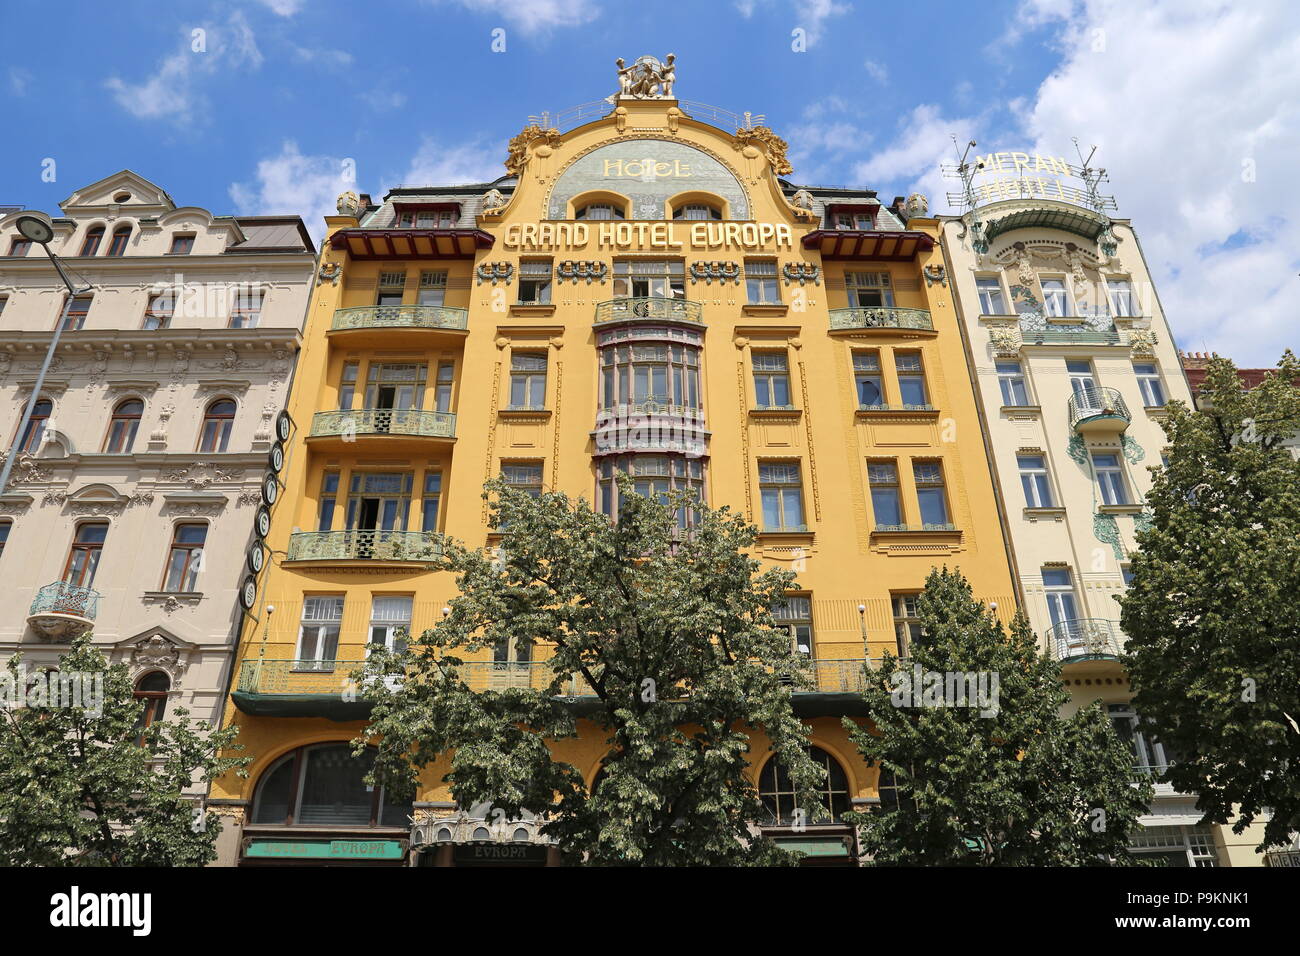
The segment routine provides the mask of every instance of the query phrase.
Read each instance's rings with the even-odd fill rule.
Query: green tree
[[[1148,498],[1151,526],[1137,536],[1141,551],[1133,558],[1133,582],[1121,602],[1123,628],[1128,636],[1125,663],[1135,688],[1134,707],[1175,758],[1166,778],[1179,790],[1198,793],[1198,807],[1207,822],[1226,823],[1237,810],[1236,832],[1267,816],[1261,848],[1283,842],[1300,827],[1300,620],[1295,606],[1300,590],[1300,464],[1282,444],[1300,431],[1300,361],[1289,351],[1260,386],[1244,391],[1231,361],[1215,358],[1208,365],[1200,412],[1172,401],[1164,427],[1169,440],[1168,466],[1156,472]]]
[[[1135,780],[1131,753],[1119,739],[1099,705],[1089,706],[1064,719],[1059,713],[1069,697],[1061,681],[1059,664],[1043,654],[1023,615],[1018,615],[1007,633],[992,611],[976,601],[961,573],[933,570],[917,603],[920,629],[906,661],[887,654],[880,669],[867,672],[866,702],[871,723],[866,727],[844,720],[862,756],[893,776],[897,795],[870,812],[856,814],[864,852],[880,865],[1092,865],[1128,861],[1128,835],[1151,798],[1151,784]]]
[[[792,584],[792,573],[761,567],[748,553],[757,533],[739,517],[676,497],[666,504],[636,494],[623,478],[624,505],[616,522],[559,492],[534,497],[489,481],[490,525],[502,533],[498,551],[475,551],[449,541],[442,567],[456,574],[459,593],[445,618],[399,654],[374,653],[361,680],[375,703],[367,738],[379,743],[374,777],[400,793],[410,793],[420,770],[449,752],[451,791],[462,808],[488,802],[512,818],[525,811],[550,815],[545,831],[568,857],[592,864],[656,865],[775,864],[794,860],[750,827],[764,809],[746,772],[752,758],[748,729],[762,728],[815,814],[813,791],[825,774],[808,756],[806,728],[791,710],[790,682],[808,682],[792,653],[789,633],[773,625],[771,611]],[[591,794],[578,767],[554,757],[546,742],[576,737],[580,718],[606,737],[607,757]],[[465,662],[463,655],[490,653],[500,646],[540,662],[515,668]],[[679,532],[675,517],[682,508],[695,511],[689,532]],[[405,673],[400,684],[375,677]]]
[[[248,763],[248,757],[218,757],[220,751],[232,747],[237,728],[209,733],[205,724],[189,721],[184,708],[142,730],[143,701],[136,699],[125,664],[108,665],[103,654],[83,635],[60,660],[56,676],[47,670],[28,671],[18,654],[10,659],[0,681],[6,706],[0,707],[0,866],[199,866],[215,860],[214,843],[221,829],[216,817],[199,816],[194,798],[185,791]]]

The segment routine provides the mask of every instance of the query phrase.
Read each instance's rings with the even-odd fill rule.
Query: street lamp
[[[55,354],[62,329],[63,322],[61,317],[57,322],[42,365],[28,401],[16,435],[0,472],[0,495],[5,493],[20,443],[23,439],[41,392],[48,369]],[[89,288],[78,290],[72,283],[58,258],[48,246],[54,235],[54,231],[48,222],[36,216],[24,215],[16,220],[17,231],[25,238],[42,246],[71,295],[75,296]]]

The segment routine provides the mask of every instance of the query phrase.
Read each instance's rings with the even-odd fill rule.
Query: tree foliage
[[[1151,785],[1134,779],[1131,752],[1119,739],[1099,705],[1089,706],[1064,719],[1059,712],[1069,698],[1060,677],[1060,665],[1043,654],[1023,615],[1017,615],[1008,634],[991,610],[976,601],[960,572],[933,570],[917,603],[921,634],[913,640],[907,661],[888,654],[879,670],[868,672],[865,696],[872,724],[865,728],[845,719],[861,755],[895,778],[897,798],[870,812],[856,815],[864,851],[879,865],[1092,865],[1128,861],[1128,835],[1151,797]]]
[[[1169,440],[1168,467],[1156,472],[1148,500],[1152,525],[1137,537],[1142,550],[1133,558],[1133,582],[1121,602],[1123,628],[1128,636],[1125,663],[1135,687],[1134,707],[1177,758],[1167,778],[1180,791],[1195,792],[1206,822],[1227,823],[1237,810],[1236,832],[1266,816],[1264,846],[1281,843],[1300,827],[1300,621],[1295,600],[1300,591],[1300,464],[1282,443],[1300,432],[1300,363],[1288,350],[1273,373],[1259,387],[1244,391],[1231,362],[1217,358],[1209,362],[1200,412],[1173,401],[1164,427]]]
[[[750,827],[764,812],[747,771],[767,754],[751,752],[750,728],[763,729],[802,793],[809,794],[825,774],[808,756],[805,725],[792,713],[789,682],[806,682],[786,631],[775,627],[770,612],[791,586],[793,574],[761,567],[748,553],[756,532],[738,516],[679,498],[666,504],[634,494],[625,482],[618,523],[559,492],[533,497],[496,482],[489,482],[490,526],[501,533],[499,550],[471,550],[449,541],[442,567],[456,574],[459,596],[450,602],[450,614],[398,654],[374,653],[363,681],[375,703],[368,734],[380,747],[373,776],[399,793],[410,793],[421,769],[450,753],[449,783],[457,803],[466,809],[486,802],[513,818],[525,811],[549,817],[544,829],[568,857],[592,864],[660,865],[771,864],[793,859]],[[592,793],[582,769],[556,757],[547,742],[573,738],[601,734],[608,752]],[[512,647],[539,663],[525,665],[481,663],[497,647]],[[695,512],[689,533],[677,530],[675,514],[689,505]],[[374,677],[406,673],[400,684],[376,682]]]
[[[3,676],[9,704],[21,691],[26,705],[0,708],[0,866],[195,866],[213,862],[220,823],[215,817],[198,816],[194,790],[223,773],[246,766],[249,758],[218,756],[233,745],[237,728],[211,733],[203,723],[190,721],[184,707],[143,730],[139,725],[144,703],[135,697],[125,664],[108,665],[103,654],[84,635],[61,657],[55,687],[73,688],[72,680],[85,680],[80,698],[50,688],[48,672],[32,674],[25,669],[20,655],[12,657]],[[97,707],[93,689],[97,678],[103,699]],[[82,706],[63,706],[71,699]],[[46,687],[44,698],[34,691]]]

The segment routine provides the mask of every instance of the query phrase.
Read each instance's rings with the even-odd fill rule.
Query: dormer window
[[[591,203],[577,210],[574,218],[590,220],[621,220],[625,218],[622,210],[611,203]]]
[[[456,213],[451,210],[415,210],[401,212],[398,217],[398,227],[403,228],[436,229],[454,228],[456,222]]]
[[[677,220],[699,221],[722,220],[722,212],[718,207],[705,203],[685,203],[677,208],[674,212],[673,218]]]
[[[172,242],[169,254],[174,255],[186,255],[190,254],[194,246],[195,234],[178,234],[173,236]]]
[[[860,212],[843,212],[835,214],[833,222],[835,230],[870,231],[873,227],[873,221],[870,213]]]

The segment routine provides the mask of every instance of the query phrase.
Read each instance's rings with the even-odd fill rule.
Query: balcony
[[[1043,345],[1122,345],[1121,334],[1116,330],[1102,330],[1082,328],[1032,329],[1022,329],[1022,339],[1025,344]]]
[[[96,590],[56,581],[39,589],[31,605],[27,622],[34,630],[48,641],[66,643],[92,628],[97,614],[97,606],[100,595]]]
[[[454,413],[418,410],[374,409],[357,409],[319,412],[314,414],[309,437],[316,444],[348,444],[361,440],[380,439],[391,445],[391,439],[455,439],[456,417]]]
[[[904,329],[932,331],[934,327],[930,312],[922,309],[887,307],[872,307],[837,309],[829,310],[831,331],[861,329]]]
[[[1081,434],[1118,434],[1126,430],[1131,421],[1131,415],[1121,394],[1117,389],[1092,386],[1075,390],[1068,402],[1070,427]]]
[[[612,299],[597,304],[595,326],[632,320],[662,320],[702,326],[702,304],[681,299],[664,297],[636,297]]]
[[[360,720],[369,717],[372,706],[351,678],[352,672],[363,667],[363,659],[333,660],[273,660],[251,659],[242,662],[232,700],[240,711],[255,716],[321,716],[336,720]],[[792,691],[795,712],[808,716],[856,714],[869,663],[866,659],[804,660],[814,687]],[[466,661],[456,668],[463,683],[473,692],[503,691],[515,688],[542,691],[551,688],[556,676],[547,660],[522,662]],[[579,674],[562,679],[554,695],[583,712],[598,705],[594,691]]]
[[[397,306],[387,305],[340,309],[335,311],[331,327],[332,331],[399,328],[467,330],[468,310],[439,306],[405,305]]]
[[[433,563],[442,556],[442,535],[434,532],[413,532],[371,529],[354,529],[338,531],[297,532],[290,535],[286,561],[295,562],[364,562],[387,563]]]
[[[1116,621],[1104,619],[1077,619],[1058,623],[1047,630],[1045,636],[1056,659],[1062,663],[1092,660],[1117,660],[1121,652],[1122,634]]]
[[[441,340],[463,339],[467,331],[469,310],[439,306],[405,305],[387,305],[339,309],[335,311],[327,337],[336,338],[349,347],[424,347]]]

